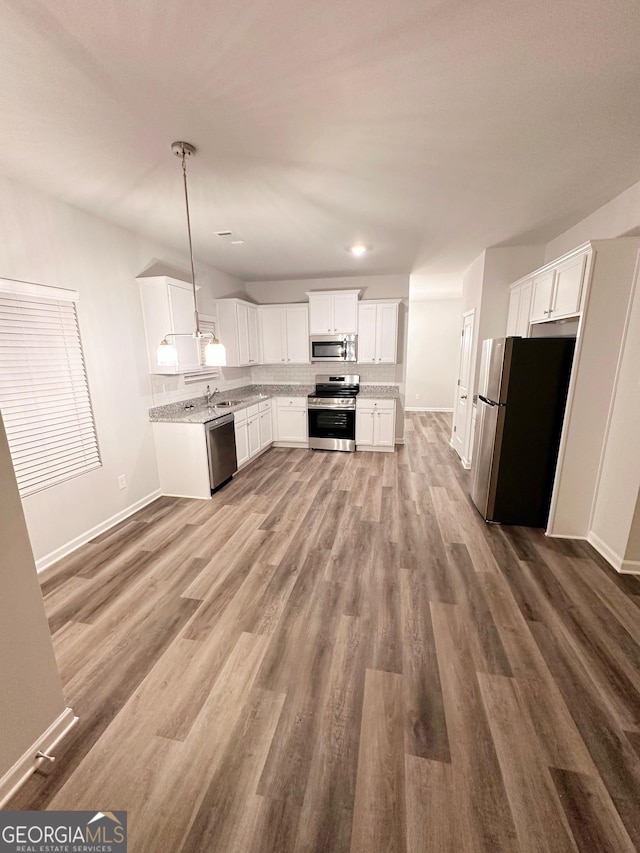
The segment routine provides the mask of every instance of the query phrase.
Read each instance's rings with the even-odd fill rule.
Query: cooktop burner
[[[331,375],[321,374],[316,376],[316,391],[308,395],[309,398],[351,398],[356,396],[359,391],[359,375]]]

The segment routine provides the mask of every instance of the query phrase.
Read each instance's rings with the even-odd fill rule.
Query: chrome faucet
[[[212,394],[209,383],[206,387],[206,390],[205,394],[207,406],[210,407],[212,402],[212,396],[213,398],[218,392],[219,394],[219,390],[216,386]]]

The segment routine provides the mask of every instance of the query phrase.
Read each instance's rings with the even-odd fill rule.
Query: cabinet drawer
[[[259,404],[256,403],[249,406],[246,410],[247,418],[251,418],[259,414]]]
[[[241,424],[247,422],[247,408],[243,408],[234,412],[234,422],[237,424]]]
[[[395,399],[375,398],[361,398],[357,397],[356,404],[357,409],[378,409],[390,410],[395,408]]]
[[[306,408],[307,404],[307,397],[282,397],[276,399],[276,404],[278,408],[301,407]]]
[[[269,400],[261,401],[259,404],[259,410],[261,413],[270,410],[272,406],[272,402],[269,398]]]

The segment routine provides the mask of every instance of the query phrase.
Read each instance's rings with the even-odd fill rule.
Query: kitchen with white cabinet
[[[3,42],[0,108],[6,139],[0,151],[3,281],[76,291],[81,375],[99,457],[86,471],[17,497],[6,452],[2,483],[13,491],[5,527],[1,591],[0,807],[27,822],[91,810],[93,832],[128,831],[132,851],[421,851],[434,848],[631,853],[640,846],[638,583],[612,571],[640,572],[639,328],[638,302],[640,17],[634,0],[528,4],[333,3],[220,6],[169,1],[165,4],[6,3],[0,9]],[[577,337],[577,351],[550,533],[484,525],[466,499],[467,473],[448,444],[451,402],[464,396],[468,420],[479,365],[470,351],[468,387],[451,382],[462,324],[449,323],[455,304],[473,315],[473,336]],[[14,461],[29,451],[68,472],[68,440],[50,441],[72,405],[51,406],[48,390],[60,382],[60,350],[44,315],[2,297],[0,403]],[[311,335],[357,338],[354,453],[310,449],[308,394],[320,369],[310,358]],[[211,432],[219,429],[236,449],[233,479],[212,477]],[[421,310],[414,337],[428,340],[409,365],[407,323],[417,287],[442,310]],[[434,380],[414,385],[407,415],[409,372]],[[476,258],[481,293],[468,293]],[[28,343],[18,358],[12,340],[17,334]],[[34,363],[49,375],[34,383]],[[18,436],[16,411],[28,425]]]

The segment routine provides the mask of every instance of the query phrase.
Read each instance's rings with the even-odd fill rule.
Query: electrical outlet
[[[420,400],[421,399],[421,395],[418,393],[416,393],[415,396],[416,401]]]
[[[123,474],[118,476],[117,481],[118,479],[118,485],[121,490],[126,488],[126,476]]]

